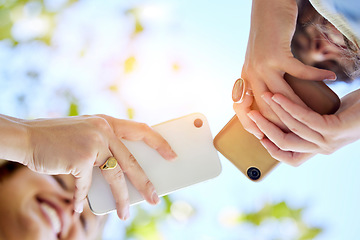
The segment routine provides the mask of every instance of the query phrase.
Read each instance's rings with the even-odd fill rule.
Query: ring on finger
[[[241,103],[244,99],[245,95],[253,96],[253,94],[252,89],[247,87],[247,83],[246,82],[243,78],[238,78],[240,79],[237,79],[234,85],[232,93],[232,98],[235,103]]]
[[[99,167],[102,170],[107,170],[114,169],[117,165],[118,164],[116,158],[114,157],[109,157],[105,162],[104,164]]]
[[[250,89],[250,88],[246,90],[245,94],[250,96],[254,96],[252,89]]]

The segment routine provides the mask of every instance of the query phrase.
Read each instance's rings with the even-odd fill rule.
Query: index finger
[[[161,156],[167,160],[173,160],[178,156],[172,149],[169,143],[156,131],[146,124],[127,120],[118,119],[107,116],[102,116],[109,122],[116,136],[120,138],[132,141],[143,141],[149,146],[157,151]]]

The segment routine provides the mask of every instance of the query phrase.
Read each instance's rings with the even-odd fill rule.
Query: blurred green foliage
[[[36,18],[46,22],[49,27],[43,30],[46,31],[30,39],[27,39],[27,41],[38,40],[50,45],[53,32],[56,26],[56,17],[58,13],[67,8],[78,0],[71,0],[65,1],[61,8],[54,12],[47,9],[44,0],[6,0],[0,2],[0,40],[9,39],[15,47],[21,40],[15,38],[13,31],[14,26],[17,22],[21,20],[26,19]]]
[[[283,201],[278,203],[266,203],[260,210],[246,213],[237,214],[235,221],[232,225],[236,227],[240,227],[248,224],[252,225],[260,231],[263,228],[263,224],[271,222],[281,226],[281,222],[289,220],[293,223],[296,228],[297,236],[290,239],[295,240],[308,240],[316,238],[322,231],[322,228],[318,227],[310,226],[304,221],[302,213],[306,208],[293,208]],[[162,198],[163,205],[154,211],[146,211],[140,204],[136,208],[136,214],[130,224],[126,228],[125,239],[147,240],[158,239],[162,239],[160,227],[162,223],[174,215],[172,208],[175,203],[168,195]],[[278,240],[289,240],[280,236],[279,236]],[[269,236],[269,237],[263,239],[275,239]]]
[[[309,226],[303,221],[302,214],[304,208],[297,208],[299,209],[289,207],[286,202],[283,201],[278,203],[273,204],[269,203],[265,204],[259,211],[246,213],[244,214],[239,214],[237,220],[238,224],[250,223],[256,226],[261,226],[261,224],[268,220],[277,221],[281,221],[285,220],[290,219],[294,222],[298,230],[299,234],[297,240],[306,240],[313,239],[322,232],[322,228]]]
[[[29,42],[34,40],[44,42],[51,47],[53,33],[57,26],[57,16],[67,8],[77,2],[77,0],[71,0],[65,1],[61,7],[55,11],[50,11],[43,0],[6,0],[0,2],[0,40],[10,40],[14,49],[21,43]],[[290,219],[295,222],[300,234],[297,239],[302,240],[312,239],[322,232],[321,228],[307,225],[304,221],[302,215],[304,208],[295,209],[290,207],[284,202],[274,204],[270,203],[265,204],[259,211],[239,214],[236,219],[236,225],[250,224],[261,229],[262,224],[268,220],[280,222],[286,219]],[[149,211],[140,205],[136,206],[136,213],[132,221],[126,228],[125,237],[129,239],[161,239],[160,225],[173,215],[171,209],[175,202],[168,196],[164,196],[161,205],[153,211]],[[48,23],[46,31],[22,42],[13,35],[14,27],[19,20],[37,18]],[[128,35],[130,47],[134,43],[135,39],[145,31],[145,28],[137,8],[131,8],[124,11],[126,15],[133,19],[133,23],[132,32]],[[69,104],[67,116],[75,116],[80,114],[79,99],[70,92],[63,95]],[[132,73],[136,67],[137,59],[135,55],[130,52],[127,56],[123,56],[123,72],[125,76]],[[127,107],[127,115],[129,119],[134,119],[135,111],[132,107]],[[119,89],[118,82],[109,85],[109,91],[117,93]],[[179,71],[180,67],[179,63],[174,63],[171,68],[175,71]],[[85,56],[85,45],[84,50],[80,55]],[[18,101],[24,101],[24,97],[20,97]]]
[[[166,220],[171,213],[171,206],[173,203],[169,196],[163,196],[161,203],[161,207],[157,208],[155,212],[151,212],[147,211],[139,204],[136,208],[136,214],[131,223],[126,228],[126,238],[144,240],[156,240],[161,239],[161,233],[159,230],[159,226],[162,221]]]
[[[133,17],[134,21],[134,25],[133,30],[131,35],[132,37],[136,37],[136,36],[144,31],[144,26],[142,22],[140,17],[139,10],[138,8],[130,8],[132,9],[128,9],[125,13],[130,16]]]
[[[133,71],[134,71],[136,63],[136,59],[135,56],[129,56],[129,57],[125,59],[124,64],[124,72],[127,74],[132,72]]]

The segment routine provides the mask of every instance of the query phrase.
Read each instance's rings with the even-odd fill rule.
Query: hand
[[[280,94],[265,93],[263,97],[265,101],[291,131],[288,133],[284,132],[278,127],[266,119],[257,111],[250,111],[249,116],[256,124],[259,129],[264,133],[266,137],[260,141],[273,157],[294,166],[298,166],[316,154],[330,154],[344,146],[357,140],[360,138],[360,89],[347,95],[341,99],[341,105],[339,110],[333,115],[321,115],[313,111],[307,107],[303,107],[297,104]]]
[[[76,188],[74,196],[75,204],[74,208],[78,212],[82,212],[82,204],[90,188],[93,167],[102,165],[109,157],[114,156],[118,162],[118,166],[114,169],[101,171],[110,186],[117,205],[117,211],[119,218],[126,220],[129,216],[129,204],[128,193],[124,176],[125,173],[132,183],[142,195],[146,201],[152,204],[156,204],[159,200],[154,187],[136,160],[123,144],[120,140],[123,139],[135,141],[142,140],[168,160],[174,159],[176,156],[169,145],[160,135],[147,125],[141,123],[113,118],[105,115],[98,115],[94,116],[84,116],[55,119],[41,119],[23,122],[27,127],[30,147],[24,164],[36,172],[51,174],[72,174],[76,179]]]
[[[241,76],[248,84],[248,88],[252,90],[258,108],[263,115],[274,123],[283,128],[283,125],[270,108],[261,98],[264,93],[268,91],[275,93],[280,93],[297,103],[302,105],[302,102],[283,78],[285,72],[295,77],[306,80],[313,80],[336,79],[336,74],[330,71],[318,69],[310,66],[305,65],[298,60],[294,58],[290,48],[295,29],[298,10],[297,5],[295,0],[269,0],[265,1],[257,0],[253,0],[251,23],[251,27],[246,54]],[[260,130],[256,128],[246,116],[239,114],[238,116],[244,127],[250,132],[256,135],[262,135]],[[243,109],[242,104],[235,104],[234,108],[237,113],[247,111]]]

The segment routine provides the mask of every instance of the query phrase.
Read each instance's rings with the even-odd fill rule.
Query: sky
[[[357,239],[356,229],[359,223],[358,216],[360,212],[357,206],[360,195],[358,185],[360,178],[356,171],[360,166],[357,156],[359,152],[359,141],[344,148],[329,156],[317,156],[297,168],[282,164],[260,183],[253,183],[246,179],[235,167],[219,154],[223,167],[223,173],[215,179],[177,192],[171,195],[177,199],[183,199],[197,206],[199,213],[196,218],[181,227],[169,224],[164,227],[166,239],[271,239],[271,231],[261,232],[228,227],[219,228],[219,214],[236,209],[256,210],[266,201],[275,202],[285,200],[293,207],[307,207],[304,216],[308,223],[324,227],[324,233],[315,239]],[[144,93],[148,102],[155,101],[157,106],[144,105],[142,101],[136,105],[136,109],[140,109],[144,115],[138,116],[141,121],[159,122],[195,111],[202,112],[207,116],[214,136],[233,115],[231,99],[231,91],[233,83],[240,75],[245,53],[250,21],[251,1],[147,1],[147,3],[161,6],[170,11],[167,21],[173,26],[163,26],[163,31],[149,33],[144,40],[144,45],[148,46],[149,56],[156,62],[163,57],[160,49],[167,49],[167,53],[178,49],[175,55],[183,61],[184,71],[174,79],[177,83],[181,80],[181,86],[176,85],[171,91],[171,96],[157,95],[156,99],[152,99],[151,93]],[[341,85],[332,88],[341,96],[358,87],[358,83],[350,86]],[[158,78],[147,83],[146,92],[154,85],[160,88]],[[163,112],[158,117],[150,116],[153,112]],[[176,112],[169,104],[177,108]],[[175,99],[181,98],[180,103]],[[162,76],[160,72],[155,76]]]
[[[0,60],[5,63],[0,69],[4,79],[9,75],[13,82],[0,81],[0,87],[8,89],[0,98],[0,109],[3,114],[22,117],[62,116],[67,110],[63,97],[69,89],[79,100],[80,114],[90,114],[103,113],[122,118],[127,118],[126,108],[134,109],[134,120],[152,125],[195,112],[203,113],[207,118],[214,137],[233,116],[231,94],[232,86],[240,75],[245,53],[250,23],[251,0],[225,0],[221,1],[187,0],[108,1],[90,0],[80,2],[59,16],[59,28],[55,33],[55,51],[39,43],[24,45],[15,51],[9,51],[6,41],[0,43]],[[261,182],[253,183],[240,173],[229,161],[219,154],[223,169],[220,177],[174,192],[171,197],[180,202],[190,203],[196,210],[196,214],[186,222],[167,221],[161,228],[164,239],[272,239],[273,234],[281,232],[282,236],[291,236],[293,230],[290,222],[276,227],[270,224],[259,231],[248,226],[241,228],[225,225],[221,217],[236,211],[255,211],[265,203],[285,201],[294,208],[305,207],[304,218],[308,224],[324,227],[324,231],[316,240],[357,239],[356,231],[359,223],[360,175],[356,173],[360,166],[358,159],[360,142],[356,142],[328,156],[317,156],[297,168],[281,164]],[[29,65],[42,71],[40,87],[35,88],[25,96],[29,101],[25,114],[17,104],[18,94],[31,86],[31,81],[24,79],[20,70]],[[141,16],[144,22],[144,31],[138,37],[131,40],[129,36],[133,22],[118,10],[135,6],[143,9]],[[136,56],[136,69],[128,74],[116,69],[125,56]],[[110,237],[123,233],[122,223],[111,214],[107,227]],[[357,88],[358,82],[350,85],[338,85],[332,88],[341,96]],[[81,50],[86,45],[86,54],[80,59],[73,53]],[[116,94],[109,92],[107,86],[117,84]],[[178,70],[174,71],[175,63]]]

